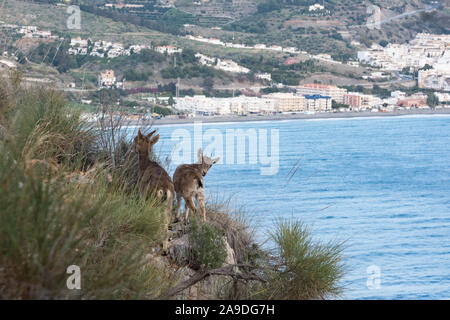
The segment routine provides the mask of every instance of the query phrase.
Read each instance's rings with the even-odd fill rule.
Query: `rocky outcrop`
[[[181,224],[171,225],[171,232],[172,238],[168,245],[168,256],[161,256],[159,252],[146,255],[146,261],[151,262],[162,268],[172,268],[179,276],[179,282],[186,281],[198,275],[198,267],[190,265],[188,256],[191,249],[188,234],[184,233],[185,227]],[[229,287],[231,279],[224,275],[210,275],[199,281],[188,288],[181,291],[174,296],[175,299],[199,300],[206,299],[218,299],[226,297],[227,291]],[[222,266],[229,266],[237,264],[235,253],[224,235],[224,241],[227,254],[225,261]],[[233,272],[239,272],[238,268],[234,267]]]

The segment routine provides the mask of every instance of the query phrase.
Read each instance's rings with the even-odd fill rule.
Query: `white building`
[[[217,63],[214,67],[217,69],[222,70],[227,72],[238,73],[249,73],[250,69],[244,67],[239,65],[235,62],[231,60],[225,60],[217,59]]]
[[[222,60],[218,58],[215,58],[204,55],[200,53],[196,53],[195,56],[199,59],[199,63],[203,65],[209,66],[214,68],[228,72],[237,73],[249,73],[250,69],[244,67],[239,65],[238,64],[231,60]]]
[[[73,47],[77,46],[82,47],[87,47],[88,45],[88,41],[87,39],[83,39],[80,37],[74,37],[76,38],[71,38],[71,43],[69,44]]]
[[[208,97],[201,95],[197,95],[192,97],[187,96],[182,98],[177,98],[175,107],[179,110],[186,111],[192,114],[223,115],[257,113],[270,113],[275,112],[276,108],[275,100],[255,97],[246,97],[220,98]]]
[[[311,5],[310,4],[309,9],[310,13],[311,11],[315,11],[324,10],[325,8],[324,6],[319,4],[320,3],[315,3],[317,4]]]
[[[445,103],[450,103],[450,93],[443,93],[435,92],[434,94],[437,96],[440,103],[447,102]]]
[[[431,65],[444,63],[449,68],[449,62],[440,62],[448,53],[450,49],[450,35],[437,35],[418,33],[416,38],[406,44],[389,44],[384,48],[376,44],[372,45],[371,50],[361,51],[357,52],[359,61],[387,70],[401,70],[406,67],[411,67],[415,69],[421,68],[427,64]]]
[[[254,76],[258,79],[270,81],[272,81],[271,74],[269,73],[259,73],[255,74],[256,75]]]
[[[180,49],[174,46],[169,45],[167,46],[159,46],[155,47],[155,51],[156,51],[163,54],[166,53],[169,55],[172,55],[176,53],[181,53],[182,51],[182,49]]]
[[[296,93],[300,95],[317,95],[330,96],[332,100],[333,100],[339,103],[343,103],[344,99],[344,95],[348,92],[346,90],[333,85],[318,84],[314,83],[310,83],[302,85],[296,87]]]
[[[292,93],[283,93],[278,92],[262,96],[266,99],[270,99],[275,101],[275,106],[276,112],[302,112],[306,111],[306,100],[304,96],[296,95]]]
[[[422,70],[418,72],[418,88],[424,88],[438,90],[450,91],[450,68],[445,71],[440,71],[433,69],[426,70]]]

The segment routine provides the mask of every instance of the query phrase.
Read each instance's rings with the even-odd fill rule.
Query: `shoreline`
[[[204,116],[180,119],[178,118],[165,118],[157,120],[153,119],[149,121],[131,121],[129,125],[138,125],[144,123],[155,125],[192,124],[196,122],[209,123],[223,123],[265,121],[296,120],[327,119],[341,119],[358,118],[381,117],[390,117],[414,115],[450,115],[450,108],[442,108],[444,109],[432,110],[423,109],[413,110],[403,110],[391,112],[348,112],[328,113],[300,114],[261,115],[235,116]]]

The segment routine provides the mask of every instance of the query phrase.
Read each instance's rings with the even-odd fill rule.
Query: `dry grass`
[[[56,92],[42,88],[20,88],[11,81],[5,81],[1,87],[2,97],[1,102],[2,108],[8,110],[0,123],[6,132],[7,139],[0,140],[0,230],[0,290],[2,298],[13,299],[112,299],[149,298],[160,295],[174,280],[172,274],[159,266],[144,261],[145,255],[161,241],[163,233],[162,227],[163,211],[154,200],[141,198],[138,192],[113,172],[107,160],[102,164],[95,164],[98,155],[97,132],[80,121],[78,116],[66,108],[64,98]],[[69,265],[78,265],[81,269],[82,289],[73,291],[66,289],[67,271]],[[111,172],[115,178],[107,179]]]
[[[221,230],[222,230],[230,246],[234,251],[238,263],[247,263],[250,258],[254,248],[255,241],[251,235],[250,228],[244,219],[242,214],[238,213],[232,215],[227,202],[220,203],[218,202],[207,203],[206,211],[207,209],[207,218],[210,223],[217,226]]]

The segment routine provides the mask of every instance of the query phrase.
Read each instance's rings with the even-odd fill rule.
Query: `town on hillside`
[[[237,49],[256,54],[267,52],[280,53],[288,55],[281,65],[287,70],[306,64],[323,63],[327,65],[346,66],[347,70],[366,68],[367,72],[359,78],[372,85],[339,85],[321,80],[284,82],[280,76],[244,65],[237,61],[201,51],[194,51],[184,45],[173,43],[124,43],[104,39],[76,36],[70,38],[33,26],[8,24],[1,21],[0,28],[20,41],[36,41],[42,45],[54,42],[58,45],[54,54],[52,64],[61,53],[78,61],[104,61],[96,72],[90,88],[86,84],[86,70],[82,77],[82,84],[71,81],[65,84],[64,90],[73,94],[70,98],[92,112],[98,102],[96,90],[120,91],[115,104],[128,107],[126,114],[130,117],[185,117],[227,115],[243,116],[251,114],[267,115],[300,113],[391,112],[398,110],[431,109],[442,109],[450,107],[450,35],[418,33],[413,40],[402,44],[383,42],[372,44],[370,48],[358,51],[356,59],[345,62],[334,60],[330,54],[312,54],[294,47],[284,47],[280,45],[257,43],[253,45],[223,41],[217,38],[209,38],[189,34],[182,38],[189,43],[202,43],[227,50]],[[160,72],[167,78],[176,78],[175,82],[163,83],[155,81],[153,86],[145,85],[150,81],[152,72],[143,72],[131,69],[126,72],[119,70],[122,59],[137,57],[146,52],[154,52],[162,60],[169,61],[170,66]],[[32,59],[18,52],[3,50],[0,59],[0,70],[16,69]],[[201,74],[205,72],[211,73],[204,80],[202,86],[210,89],[203,92],[189,86],[189,78],[183,79],[183,73],[187,70]],[[234,77],[233,86],[222,93],[215,88],[214,78]],[[192,67],[181,69],[177,62],[183,60],[182,54],[190,55]],[[403,82],[413,82],[415,90],[395,86]],[[308,9],[311,13],[324,11],[320,5],[313,5]],[[44,83],[52,80],[26,77],[26,80]],[[42,61],[48,60],[53,52],[50,46]],[[154,106],[160,108],[164,113],[153,112]],[[119,68],[107,68],[113,61]],[[255,82],[244,82],[240,79],[251,79]],[[352,45],[360,46],[360,42],[352,41]]]

